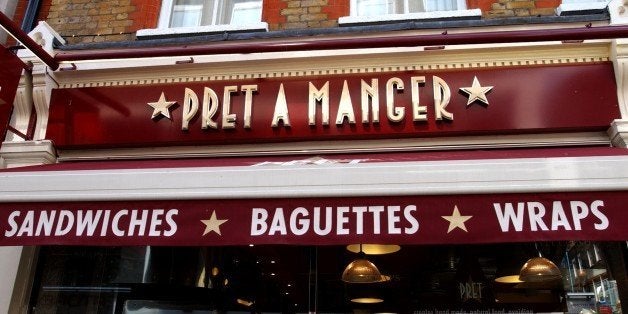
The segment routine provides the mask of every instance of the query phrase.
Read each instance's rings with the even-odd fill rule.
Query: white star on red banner
[[[205,224],[205,229],[203,235],[204,236],[213,231],[219,235],[221,235],[220,226],[224,223],[228,221],[228,219],[218,219],[215,212],[214,210],[209,220],[201,220],[202,223]]]
[[[445,220],[449,221],[449,225],[447,233],[449,233],[455,229],[455,228],[459,228],[465,231],[465,232],[469,232],[468,231],[465,225],[465,222],[473,217],[474,216],[465,216],[461,215],[457,207],[455,205],[452,215],[448,216],[440,216]]]

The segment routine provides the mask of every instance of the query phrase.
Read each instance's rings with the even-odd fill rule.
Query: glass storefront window
[[[626,298],[626,243],[592,242],[530,243],[453,246],[402,246],[400,250],[385,254],[362,256],[378,267],[382,279],[373,283],[348,283],[341,280],[341,275],[348,264],[361,256],[342,246],[293,246],[285,245],[210,247],[41,247],[30,310],[34,313],[122,313],[135,314],[158,313],[438,313],[622,313],[621,301]],[[540,254],[560,268],[560,277],[522,282],[517,279],[523,263]]]

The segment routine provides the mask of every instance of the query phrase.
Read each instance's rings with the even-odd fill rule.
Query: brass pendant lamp
[[[562,276],[560,269],[550,260],[542,256],[535,242],[535,247],[537,250],[539,256],[529,259],[523,266],[520,271],[519,280],[526,282],[544,282],[558,280],[563,277]]]
[[[347,266],[343,272],[342,277],[342,281],[349,283],[374,283],[381,282],[383,277],[377,267],[373,263],[366,259],[364,252],[362,250],[360,245],[359,257],[353,261]]]
[[[523,266],[520,272],[519,276],[519,280],[526,282],[541,282],[559,280],[562,276],[560,270],[552,261],[543,257],[533,257],[526,262]]]

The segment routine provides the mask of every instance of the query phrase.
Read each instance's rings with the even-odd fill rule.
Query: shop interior
[[[258,245],[210,247],[99,247],[49,246],[40,248],[30,307],[31,313],[123,313],[127,314],[230,313],[576,313],[581,314],[604,313],[622,313],[622,302],[627,296],[626,258],[628,254],[626,242],[573,242],[509,243],[505,244],[413,246],[357,244],[342,246],[326,246]]]

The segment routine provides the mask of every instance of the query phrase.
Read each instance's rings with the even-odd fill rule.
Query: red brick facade
[[[328,5],[321,11],[325,12],[330,20],[335,20],[337,21],[339,17],[346,16],[350,14],[350,0],[328,0]]]
[[[129,14],[129,19],[133,21],[133,24],[127,30],[131,32],[134,32],[140,29],[153,28],[157,27],[158,20],[161,7],[161,0],[132,0],[131,2],[135,9],[134,11]]]
[[[262,20],[268,23],[270,30],[292,29],[315,28],[333,27],[337,26],[338,17],[348,15],[349,0],[265,0],[264,3]]]
[[[63,37],[70,43],[109,41],[129,40],[133,39],[137,30],[145,28],[153,28],[157,26],[161,4],[161,0],[43,0],[36,20],[44,20],[49,24]],[[23,19],[26,10],[27,0],[22,0],[18,2],[13,20],[19,24]]]
[[[136,30],[157,27],[161,5],[161,0],[43,0],[37,20],[45,20],[70,43],[113,41],[130,40],[134,39]],[[350,0],[264,0],[262,20],[268,23],[270,30],[336,27],[340,17],[349,15]],[[484,18],[495,18],[515,16],[530,16],[553,15],[556,7],[560,4],[561,0],[467,0],[468,8],[481,8]],[[17,23],[21,23],[28,0],[19,0],[14,18]]]
[[[286,16],[282,15],[282,11],[288,7],[287,1],[281,0],[266,0],[263,5],[262,16],[262,20],[267,22],[271,30],[276,30],[281,29],[286,22],[287,19]]]

